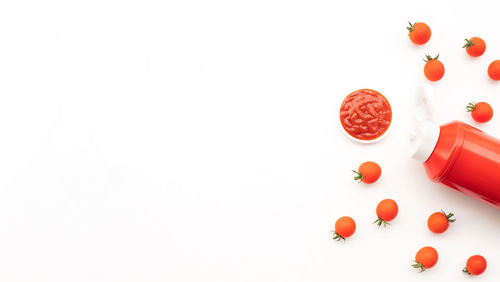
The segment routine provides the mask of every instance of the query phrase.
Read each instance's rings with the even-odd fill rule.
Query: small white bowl
[[[358,139],[349,134],[344,128],[341,122],[339,112],[337,115],[338,120],[338,124],[341,130],[348,138],[349,139],[358,143],[367,144],[375,143],[385,137],[391,131],[392,123],[392,122],[394,118],[394,112],[392,106],[390,102],[385,95],[384,95],[376,90],[373,90],[381,94],[387,101],[389,104],[391,108],[391,121],[388,128],[387,129],[383,134],[378,137],[374,139],[368,140]],[[338,108],[340,109],[344,100],[343,99]]]
[[[391,130],[392,120],[394,116],[394,112],[392,112],[391,122],[388,128],[383,134],[378,137],[374,139],[368,140],[358,139],[350,135],[343,127],[339,116],[338,124],[340,129],[344,134],[346,136],[351,140],[357,142],[357,143],[368,144],[374,143],[380,140],[386,136]],[[392,106],[391,109],[392,111]]]

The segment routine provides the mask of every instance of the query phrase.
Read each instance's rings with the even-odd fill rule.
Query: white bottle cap
[[[410,137],[409,156],[417,160],[424,162],[430,157],[438,141],[440,133],[440,127],[431,121],[434,110],[434,99],[432,87],[427,82],[416,89],[412,106],[414,123],[410,132]]]
[[[426,121],[418,123],[416,128],[410,134],[410,139],[409,156],[417,160],[424,162],[428,159],[434,150],[438,140],[440,133],[440,127],[432,122]]]

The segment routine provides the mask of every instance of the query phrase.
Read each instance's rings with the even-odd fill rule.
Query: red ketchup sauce
[[[357,139],[364,140],[372,140],[378,138],[386,132],[390,125],[392,117],[392,112],[391,107],[387,99],[377,91],[368,89],[359,89],[346,96],[341,106],[340,113],[340,120],[343,127],[348,134]]]

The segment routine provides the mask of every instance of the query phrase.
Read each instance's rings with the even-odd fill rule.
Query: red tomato
[[[439,56],[439,53],[436,57],[432,57],[428,55],[426,55],[426,59],[423,59],[426,63],[424,67],[424,73],[427,79],[431,81],[437,81],[441,79],[444,76],[445,70],[444,66],[441,61],[438,60]]]
[[[422,45],[428,42],[431,36],[431,31],[430,27],[426,24],[422,22],[417,22],[413,24],[412,25],[410,21],[409,23],[409,27],[406,28],[409,30],[409,34],[408,34],[410,39],[413,43],[418,45]]]
[[[496,80],[500,80],[500,60],[495,60],[489,65],[488,70],[488,74],[491,79]]]
[[[356,224],[354,220],[350,217],[346,216],[343,216],[338,219],[335,224],[334,236],[333,237],[334,240],[338,240],[347,238],[353,235],[356,229]]]
[[[478,37],[473,37],[470,39],[465,39],[466,42],[463,48],[466,48],[466,52],[471,56],[474,57],[478,57],[482,55],[485,51],[486,47],[484,40]]]
[[[443,211],[439,212],[436,212],[430,215],[427,222],[428,227],[431,232],[436,233],[441,233],[445,232],[448,228],[449,227],[449,223],[455,222],[457,220],[450,218],[454,216],[454,214],[452,213],[447,214]]]
[[[487,265],[487,261],[486,260],[483,256],[479,255],[473,255],[467,260],[466,267],[462,271],[470,275],[479,275],[483,273],[486,269]]]
[[[369,161],[363,163],[359,166],[358,171],[353,170],[353,171],[356,175],[353,179],[364,183],[369,184],[374,182],[377,181],[381,174],[381,169],[380,167],[377,163]]]
[[[487,103],[485,102],[481,102],[475,103],[471,102],[466,106],[466,110],[471,113],[472,118],[477,122],[483,123],[488,121],[492,119],[493,115],[493,110],[491,106]]]
[[[412,266],[415,268],[420,268],[421,272],[433,267],[437,262],[438,260],[438,254],[436,250],[432,247],[428,246],[421,248],[417,253],[415,257],[415,262]]]
[[[379,226],[384,225],[384,227],[397,216],[398,212],[398,206],[396,202],[394,200],[390,199],[386,199],[384,200],[383,200],[377,205],[376,212],[378,219],[373,222]]]

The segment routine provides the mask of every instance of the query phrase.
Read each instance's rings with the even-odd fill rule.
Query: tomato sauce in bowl
[[[340,120],[343,128],[350,136],[360,141],[365,142],[378,140],[389,128],[392,118],[392,109],[387,99],[377,91],[369,89],[360,89],[348,94],[342,103],[340,110]]]

